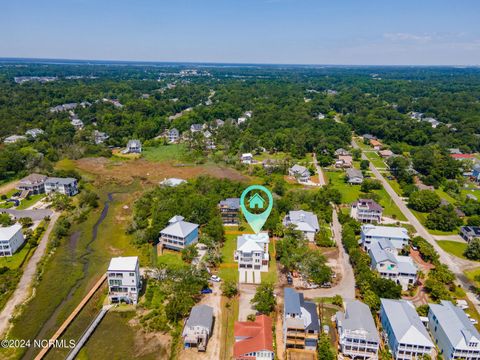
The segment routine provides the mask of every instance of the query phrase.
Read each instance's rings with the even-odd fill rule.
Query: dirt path
[[[186,360],[209,360],[220,359],[221,335],[221,327],[222,321],[221,317],[222,313],[221,300],[221,294],[220,283],[214,283],[210,285],[214,293],[205,295],[199,303],[210,306],[213,308],[215,320],[212,335],[208,342],[206,352],[198,352],[196,348],[186,349],[182,349],[179,355],[179,359]]]
[[[316,169],[318,174],[319,184],[321,186],[325,186],[326,184],[325,178],[321,167],[318,164],[318,163],[315,152],[314,154],[313,152],[313,159],[314,165]]]
[[[24,271],[15,291],[0,314],[0,335],[6,333],[10,325],[9,320],[14,313],[16,307],[24,303],[30,295],[31,291],[31,286],[37,271],[37,265],[45,253],[47,248],[48,240],[50,234],[59,216],[58,212],[53,214],[47,228],[34,253],[25,267]]]

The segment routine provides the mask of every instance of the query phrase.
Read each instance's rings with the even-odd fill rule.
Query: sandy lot
[[[85,158],[75,161],[76,167],[82,171],[91,174],[94,181],[99,184],[108,182],[121,183],[130,183],[135,180],[140,180],[145,183],[157,184],[166,178],[174,177],[187,179],[203,175],[208,175],[219,178],[226,178],[239,181],[246,181],[248,178],[234,169],[217,165],[204,165],[182,166],[174,165],[168,162],[151,162],[144,159],[128,160],[119,160],[103,158]]]

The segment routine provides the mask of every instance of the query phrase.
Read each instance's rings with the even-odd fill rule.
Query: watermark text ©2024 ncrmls
[[[36,339],[32,340],[28,339],[4,339],[0,341],[0,348],[28,348],[32,347],[37,348],[46,348],[50,347],[55,348],[66,348],[71,349],[75,347],[76,341],[73,339],[68,340],[64,339],[59,340],[41,339]]]

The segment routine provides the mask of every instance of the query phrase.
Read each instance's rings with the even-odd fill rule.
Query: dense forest
[[[480,150],[480,70],[476,68],[382,67],[357,67],[213,66],[185,64],[121,63],[54,63],[5,62],[0,64],[0,138],[16,135],[24,135],[27,130],[37,128],[43,130],[43,134],[0,147],[0,181],[35,170],[49,168],[51,163],[62,157],[109,156],[112,147],[123,147],[129,139],[136,138],[148,143],[169,129],[176,128],[182,133],[187,132],[192,124],[207,124],[212,130],[217,152],[232,158],[243,152],[266,151],[284,151],[300,159],[308,152],[317,152],[321,165],[332,163],[334,149],[349,146],[352,129],[356,134],[370,133],[382,139],[397,153],[408,152],[413,154],[423,146],[435,147],[440,155],[448,148],[455,147],[467,152]],[[434,118],[439,122],[438,126],[411,118],[409,112],[421,112],[425,118]],[[52,107],[71,103],[80,104],[72,110],[50,111]],[[103,143],[95,143],[92,136],[97,130],[109,136]],[[81,130],[71,125],[72,113],[84,123]],[[251,118],[239,125],[236,120],[251,111]],[[216,128],[212,125],[217,118],[226,122],[224,126]],[[51,76],[50,82],[28,76]],[[424,167],[417,170],[426,176],[430,175]],[[182,116],[171,117],[187,109]]]

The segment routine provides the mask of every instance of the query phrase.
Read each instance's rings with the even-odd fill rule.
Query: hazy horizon
[[[365,1],[346,0],[335,2],[323,0],[193,0],[162,1],[140,0],[134,3],[124,0],[97,2],[93,0],[72,0],[67,3],[59,0],[34,1],[26,0],[19,2],[6,2],[0,14],[0,58],[20,58],[105,61],[259,64],[299,65],[329,65],[456,66],[474,66],[480,64],[480,29],[478,22],[480,3],[474,0],[454,1],[450,0],[398,1],[371,0]]]

